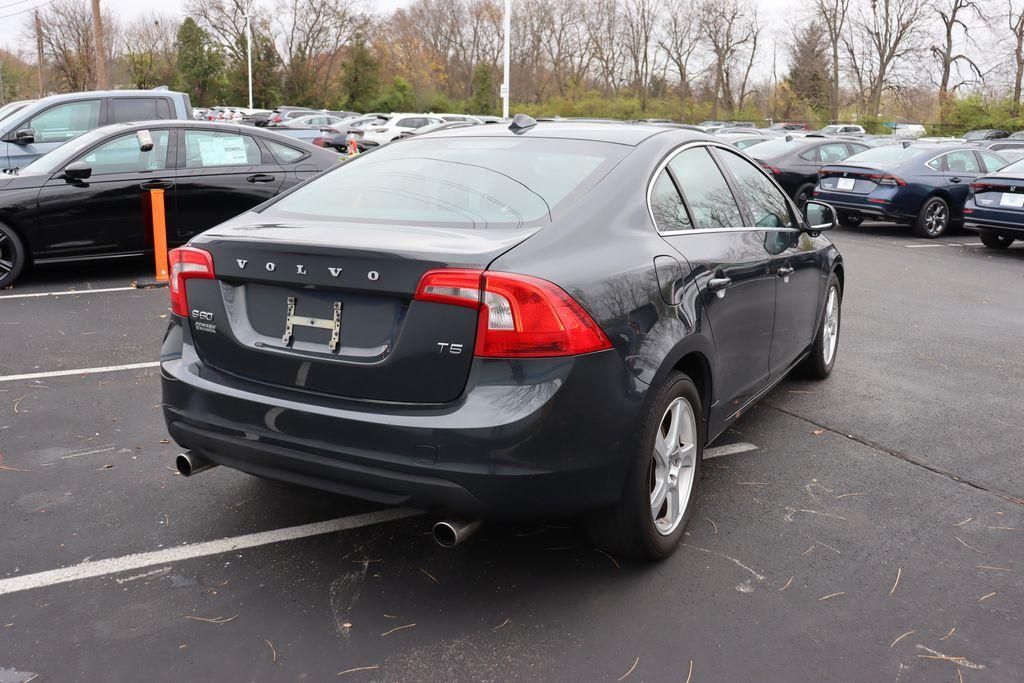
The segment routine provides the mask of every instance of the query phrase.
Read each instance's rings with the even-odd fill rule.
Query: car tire
[[[921,237],[932,239],[937,238],[945,234],[951,224],[950,207],[942,197],[932,197],[925,201],[921,208],[917,219],[913,225],[914,232]]]
[[[13,284],[22,272],[27,259],[25,248],[17,233],[7,226],[0,222],[0,290]]]
[[[979,236],[982,243],[987,247],[995,249],[1004,249],[1010,246],[1015,240],[1015,238],[1008,236],[986,231],[987,232],[981,232]]]
[[[864,221],[863,216],[857,214],[845,212],[840,212],[838,215],[839,224],[846,227],[858,227]]]
[[[798,188],[793,195],[793,199],[798,209],[802,211],[805,204],[813,198],[813,192],[816,185],[812,183],[806,183]]]
[[[801,374],[810,379],[823,379],[828,377],[833,370],[838,352],[838,347],[841,325],[842,290],[837,276],[833,274],[829,280],[821,321],[816,332],[808,357],[801,363],[800,370]]]
[[[674,371],[647,402],[634,437],[636,448],[631,457],[621,500],[614,506],[593,512],[587,520],[591,538],[596,546],[613,555],[643,559],[660,559],[672,553],[680,541],[692,515],[700,479],[705,430],[701,400],[696,386],[686,374]],[[656,497],[662,500],[655,509]]]

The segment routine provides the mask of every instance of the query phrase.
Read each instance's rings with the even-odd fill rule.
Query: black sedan
[[[811,198],[818,176],[818,171],[823,165],[843,160],[853,154],[869,149],[869,145],[864,141],[839,139],[832,137],[805,137],[788,136],[767,141],[750,148],[747,153],[761,163],[789,195],[801,206]]]
[[[106,126],[92,131],[42,157],[13,174],[0,174],[0,288],[11,285],[27,264],[137,255],[153,250],[148,206],[149,190],[164,190],[168,244],[181,244],[199,232],[247,210],[339,162],[338,153],[317,148],[279,134],[253,127],[195,121],[153,121]]]
[[[434,528],[439,541],[452,546],[471,532],[479,519],[584,515],[598,544],[615,553],[660,558],[675,549],[694,510],[704,447],[793,369],[823,379],[836,363],[843,276],[842,256],[820,232],[836,224],[832,208],[811,201],[806,222],[771,177],[736,149],[700,133],[631,124],[539,123],[520,114],[510,126],[476,126],[417,136],[363,155],[275,200],[211,230],[171,253],[173,318],[161,352],[164,417],[171,435],[187,452],[176,459],[185,476],[217,465],[391,505],[408,505],[454,516]]]
[[[960,219],[971,183],[980,175],[1000,169],[1007,163],[1000,155],[980,149],[958,145],[908,142],[903,144],[878,147],[851,157],[840,163],[827,165],[821,169],[819,183],[814,192],[814,197],[835,206],[843,224],[857,225],[866,217],[911,225],[916,235],[933,239],[944,234],[953,222]]]
[[[991,248],[1002,249],[1009,247],[1016,239],[1024,240],[1024,161],[1018,161],[1002,168],[998,172],[978,177],[970,186],[970,191],[963,211],[965,228],[979,233],[982,243]]]

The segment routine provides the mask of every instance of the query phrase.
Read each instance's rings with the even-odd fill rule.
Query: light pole
[[[247,70],[248,90],[248,108],[253,110],[253,92],[252,69],[252,46],[251,19],[250,14],[245,15],[246,27]]]
[[[509,119],[509,77],[510,55],[510,37],[511,15],[511,0],[505,0],[504,7],[504,19],[503,23],[504,33],[503,58],[503,81],[501,86],[502,108],[502,115],[504,119]]]

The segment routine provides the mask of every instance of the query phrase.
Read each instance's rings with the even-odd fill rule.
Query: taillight
[[[169,286],[172,312],[183,317],[188,317],[189,311],[185,286],[185,281],[192,278],[209,279],[215,279],[212,255],[207,251],[192,247],[179,247],[171,250],[168,255],[170,269],[169,278]]]
[[[324,139],[323,137],[316,137],[312,139],[311,144],[315,145],[316,146],[324,147],[325,146]]]
[[[500,358],[543,357],[578,355],[611,348],[611,343],[601,329],[580,305],[559,287],[545,280],[529,276],[509,273],[471,270],[441,269],[427,272],[422,278],[415,299],[463,306],[479,310],[475,356]]]
[[[889,174],[868,174],[867,178],[874,181],[879,185],[888,186],[905,186],[906,182],[902,179],[896,176]]]
[[[778,175],[782,173],[781,169],[779,167],[768,164],[764,162],[761,162],[762,167],[767,170],[774,175]]]

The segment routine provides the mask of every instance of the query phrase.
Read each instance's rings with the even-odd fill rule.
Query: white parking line
[[[4,382],[19,381],[54,377],[83,375],[158,367],[159,361],[110,366],[54,371],[13,375],[0,376],[0,383]]]
[[[0,296],[0,300],[7,299],[53,297],[85,294],[128,291],[146,291],[135,287],[118,287],[116,288],[104,288],[84,290],[71,290],[51,292],[16,294],[6,295]]]
[[[704,460],[731,455],[757,450],[757,446],[744,442],[729,444],[717,447],[709,448],[705,449],[703,456]]]
[[[903,246],[910,248],[917,248],[938,247],[943,247],[948,245],[940,243],[930,243],[928,244],[907,244]]]
[[[0,595],[7,594],[157,565],[176,562],[275,543],[359,528],[419,515],[421,511],[404,508],[392,508],[373,512],[304,525],[185,545],[155,551],[96,561],[85,562],[78,565],[0,580]]]

